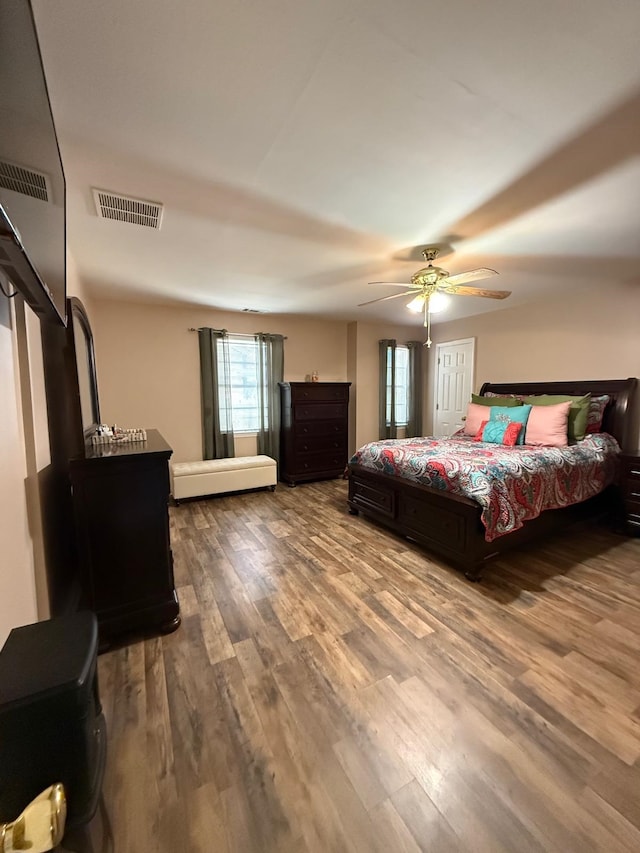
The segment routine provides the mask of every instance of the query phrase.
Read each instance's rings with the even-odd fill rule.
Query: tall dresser
[[[342,475],[347,461],[348,447],[348,415],[350,382],[291,382],[280,383],[281,395],[281,442],[280,479],[292,486],[299,482],[333,478]]]

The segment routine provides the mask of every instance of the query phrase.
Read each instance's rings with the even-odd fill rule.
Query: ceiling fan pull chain
[[[429,309],[430,296],[426,295],[424,302],[424,325],[427,329],[427,340],[425,344],[430,349],[432,342],[430,334],[431,324],[431,313]]]

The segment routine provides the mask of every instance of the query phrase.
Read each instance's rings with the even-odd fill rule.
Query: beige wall
[[[379,407],[379,390],[378,386],[379,366],[379,351],[378,342],[382,339],[395,339],[399,345],[411,340],[424,340],[423,328],[419,325],[405,326],[391,326],[383,324],[363,323],[351,323],[349,327],[349,369],[355,391],[353,400],[355,409],[354,415],[353,442],[350,446],[351,453],[363,444],[378,439]]]
[[[640,376],[640,289],[637,285],[619,286],[606,285],[599,293],[579,297],[575,294],[542,304],[532,304],[485,314],[463,320],[437,324],[432,331],[433,344],[470,337],[476,337],[475,376],[476,391],[485,382],[627,378]],[[432,430],[432,401],[435,367],[431,357],[428,372],[428,409],[425,430]],[[640,409],[640,388],[635,399],[634,447],[640,446],[638,435],[638,413]]]
[[[417,338],[415,327],[358,326],[357,347],[357,372],[348,366],[348,350],[352,351],[353,341],[348,344],[347,322],[288,315],[248,315],[194,307],[94,301],[91,320],[95,338],[101,413],[103,421],[127,426],[156,427],[174,448],[175,462],[202,459],[198,337],[189,327],[209,326],[239,333],[266,331],[286,335],[284,377],[289,381],[300,381],[317,369],[321,381],[353,381],[352,393],[357,394],[359,414],[361,398],[366,416],[357,432],[370,440],[377,437],[377,341],[379,337]],[[255,439],[239,438],[236,442],[236,455],[255,453]]]

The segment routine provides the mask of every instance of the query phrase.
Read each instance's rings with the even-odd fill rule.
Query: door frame
[[[471,354],[471,393],[475,387],[475,354],[477,337],[473,336],[468,338],[440,342],[436,343],[435,350],[436,358],[434,376],[434,385],[432,405],[432,423],[431,434],[435,435],[435,422],[437,417],[438,407],[438,397],[440,366],[440,348],[470,343],[472,345]]]

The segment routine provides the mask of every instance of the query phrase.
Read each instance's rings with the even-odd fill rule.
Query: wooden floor
[[[479,586],[409,543],[347,512],[345,481],[332,481],[184,504],[171,510],[173,550],[183,623],[177,633],[136,643],[100,657],[100,686],[110,733],[105,796],[114,829],[116,853],[240,853],[361,851],[588,852],[640,851],[640,543],[596,527],[580,529],[495,563]]]

